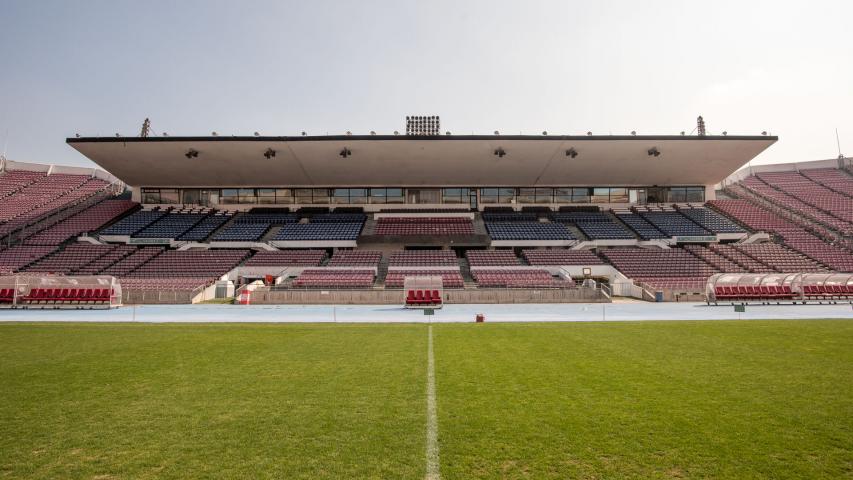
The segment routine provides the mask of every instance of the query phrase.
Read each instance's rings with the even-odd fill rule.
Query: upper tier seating
[[[608,262],[628,277],[647,284],[655,288],[685,289],[695,291],[703,291],[705,282],[710,275],[718,273],[717,269],[700,259],[681,249],[607,248],[600,253]]]
[[[797,213],[822,223],[841,232],[853,232],[853,218],[848,217],[843,211],[836,211],[831,213],[824,208],[815,206],[807,202],[823,204],[823,202],[816,199],[827,193],[845,199],[837,204],[842,208],[848,203],[847,198],[818,185],[795,172],[777,172],[773,174],[761,174],[762,177],[750,176],[740,183],[749,190],[766,198],[787,210]],[[810,182],[811,186],[800,184],[801,179]],[[820,188],[823,192],[815,192]],[[789,191],[781,190],[783,187]],[[772,181],[772,185],[767,183]]]
[[[130,273],[125,277],[154,279],[147,283],[151,285],[160,285],[164,288],[177,278],[193,279],[194,288],[211,284],[238,265],[252,253],[248,250],[232,250],[218,249],[216,250],[168,250],[154,257]]]
[[[259,241],[272,226],[268,223],[242,223],[234,222],[218,232],[210,239],[213,241]]]
[[[331,241],[356,240],[360,234],[364,223],[310,223],[308,224],[290,224],[283,226],[279,232],[275,235],[274,240],[285,241]]]
[[[556,222],[574,224],[588,237],[593,240],[614,239],[634,239],[635,237],[633,233],[629,231],[619,223],[608,213],[596,211],[576,211],[566,212],[564,211],[551,214],[551,218]]]
[[[775,273],[776,269],[734,247],[733,245],[710,244],[709,248],[716,253],[725,257],[746,269],[752,273]]]
[[[521,264],[519,260],[512,250],[467,250],[466,256],[471,267],[488,266],[516,266]]]
[[[373,285],[375,274],[373,270],[340,270],[325,268],[320,268],[316,269],[305,269],[292,283],[292,287],[303,288],[333,288],[337,289],[356,288],[369,288]]]
[[[378,251],[354,250],[337,250],[327,265],[331,267],[378,267],[382,258],[382,253]]]
[[[486,222],[485,224],[489,234],[493,240],[575,240],[574,236],[571,232],[565,225],[557,223],[523,222]]]
[[[832,168],[824,168],[820,169],[811,169],[801,170],[800,173],[811,180],[832,190],[843,194],[849,197],[853,197],[853,177],[841,170]]]
[[[144,210],[136,212],[101,230],[101,235],[123,235],[130,236],[140,231],[166,215],[169,212],[166,210],[154,209],[152,210]]]
[[[97,192],[105,190],[110,184],[102,180],[84,175],[53,174],[38,176],[35,181],[17,190],[10,191],[0,204],[0,222],[6,222],[12,220],[20,221],[28,219],[34,219],[48,213],[68,206],[91,196]]]
[[[128,200],[106,200],[88,208],[26,239],[24,243],[32,245],[58,245],[83,233],[94,231],[136,206],[137,204]]]
[[[322,250],[282,250],[280,251],[262,251],[258,252],[243,265],[248,266],[279,266],[283,267],[300,266],[313,267],[320,266],[326,257],[326,252]]]
[[[663,233],[670,237],[681,236],[706,236],[711,235],[709,231],[695,223],[680,213],[676,212],[647,211],[638,213],[657,229]]]
[[[203,241],[224,224],[232,218],[232,213],[217,212],[216,214],[207,216],[185,233],[178,237],[179,240],[186,241]]]
[[[67,275],[75,273],[83,267],[109,254],[112,250],[116,249],[119,245],[95,245],[87,243],[79,243],[70,245],[64,249],[56,252],[23,269],[23,271],[30,272],[41,272]]]
[[[0,250],[0,274],[6,274],[18,271],[22,268],[42,258],[55,250],[56,246],[13,246],[4,250]]]
[[[479,286],[484,287],[515,288],[566,288],[574,286],[574,282],[570,279],[565,279],[554,277],[546,270],[489,270],[480,269],[476,270],[472,270],[472,275]]]
[[[812,180],[808,177],[796,172],[774,172],[770,173],[760,173],[755,175],[761,180],[771,186],[807,204],[831,215],[847,224],[848,231],[850,231],[850,224],[853,220],[853,203],[847,195],[835,191]]]
[[[21,170],[10,170],[0,173],[0,199],[17,192],[29,185],[46,177],[46,173]]]
[[[412,235],[440,236],[449,235],[471,235],[475,233],[472,221],[468,218],[450,217],[392,217],[378,219],[374,230],[376,235],[401,235],[405,236]]]
[[[135,250],[128,255],[112,265],[107,267],[99,273],[121,277],[125,276],[143,264],[165,251],[165,247],[155,246],[146,246]]]
[[[713,233],[744,233],[745,231],[739,226],[725,217],[707,208],[686,208],[678,210],[684,215],[696,223]]]
[[[464,284],[463,278],[459,270],[430,270],[408,269],[402,269],[400,270],[392,270],[388,271],[385,281],[386,288],[402,288],[406,277],[419,276],[439,276],[442,278],[443,288],[462,288]]]
[[[521,251],[523,256],[530,265],[538,266],[555,265],[573,265],[577,266],[600,265],[605,264],[601,259],[591,251],[587,250],[551,249],[529,249]]]
[[[788,229],[797,229],[798,227],[787,220],[756,205],[747,200],[738,199],[734,200],[723,199],[725,200],[713,200],[708,203],[725,214],[737,220],[751,229],[757,231],[763,231],[774,233]]]
[[[135,278],[126,278],[121,279],[120,283],[125,291],[130,290],[158,290],[181,291],[192,291],[210,284],[212,280],[208,277],[183,277],[161,278],[147,278],[143,277]]]
[[[154,222],[132,235],[134,238],[177,238],[188,231],[206,217],[208,213],[192,213],[176,212],[172,211],[161,217]]]
[[[636,232],[641,239],[646,240],[668,238],[668,236],[663,233],[641,216],[629,211],[618,211],[616,214],[618,218]]]
[[[389,267],[407,267],[411,266],[426,267],[430,267],[451,266],[458,267],[459,263],[455,253],[450,250],[406,250],[402,251],[396,251],[391,253],[389,259]]]

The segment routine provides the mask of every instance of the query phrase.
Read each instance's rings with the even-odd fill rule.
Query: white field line
[[[433,348],[433,339],[432,326],[428,326],[428,353],[427,376],[427,410],[426,453],[426,480],[440,480],[439,461],[438,430],[435,383],[435,372]]]

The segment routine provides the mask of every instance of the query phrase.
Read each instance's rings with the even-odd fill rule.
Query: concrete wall
[[[466,290],[444,290],[443,297],[446,303],[466,304],[491,303],[566,303],[609,302],[609,298],[602,294],[599,290],[583,288],[574,289],[488,289]],[[252,292],[251,304],[379,304],[402,305],[404,298],[403,290],[330,290],[326,291],[314,290],[271,290],[267,288],[260,288]]]

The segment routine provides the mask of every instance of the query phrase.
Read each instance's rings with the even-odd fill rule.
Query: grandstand
[[[135,139],[71,138],[67,143],[119,177],[100,171],[73,171],[6,161],[0,174],[0,194],[5,199],[0,214],[0,272],[33,275],[113,275],[121,281],[124,298],[157,303],[165,292],[184,292],[167,301],[197,301],[213,297],[220,283],[243,291],[300,292],[302,301],[323,303],[325,290],[357,291],[364,302],[384,303],[411,277],[440,276],[447,294],[463,299],[480,290],[492,292],[489,301],[531,302],[542,289],[564,292],[593,288],[581,298],[607,301],[615,294],[662,300],[701,299],[705,281],[716,273],[824,273],[853,271],[853,178],[845,169],[850,159],[758,167],[731,173],[777,139],[773,137],[594,137],[511,136],[377,137],[180,137]],[[483,142],[498,142],[509,160],[501,169],[487,168],[493,152],[478,150]],[[555,143],[581,153],[562,162],[548,162]],[[256,150],[283,146],[273,165],[259,163]],[[664,153],[653,160],[637,145],[653,143]],[[712,164],[693,161],[698,151],[721,159]],[[240,176],[229,175],[230,162],[246,162]],[[336,151],[348,147],[354,156],[341,163]],[[535,183],[531,172],[537,169],[550,186]],[[204,160],[185,157],[182,151],[193,147]],[[132,199],[114,198],[127,184]],[[525,159],[524,165],[511,159],[514,153]],[[622,155],[617,169],[614,153]]]

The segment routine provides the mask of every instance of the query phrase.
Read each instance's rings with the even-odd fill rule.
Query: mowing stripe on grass
[[[435,375],[432,326],[428,326],[428,354],[427,377],[427,412],[426,467],[426,480],[436,480],[440,479],[439,464],[438,426],[436,402],[435,381]]]

